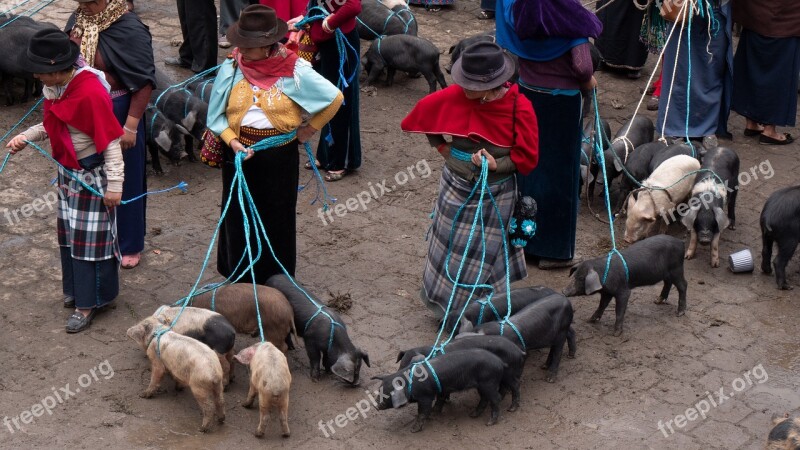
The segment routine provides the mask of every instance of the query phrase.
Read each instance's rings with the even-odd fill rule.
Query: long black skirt
[[[549,259],[568,260],[574,258],[579,200],[580,157],[581,149],[581,95],[577,92],[573,95],[552,94],[529,89],[521,86],[520,90],[532,103],[537,114],[539,130],[539,161],[537,167],[527,176],[517,175],[519,189],[522,194],[531,196],[536,200],[538,208],[536,233],[525,248],[526,254]]]
[[[298,142],[294,140],[284,145],[256,152],[252,158],[243,162],[242,169],[255,205],[264,224],[267,235],[277,258],[290,274],[294,275],[296,264],[296,206],[298,194],[299,168]],[[217,271],[223,276],[240,275],[249,262],[246,252],[246,242],[242,212],[238,202],[238,197],[234,191],[234,197],[221,225],[217,258]],[[265,240],[261,235],[262,255],[253,267],[255,283],[264,284],[269,277],[283,272],[270,253]],[[232,150],[223,144],[224,160],[222,167],[223,185],[222,208],[224,208],[230,194],[231,184],[235,175]],[[252,227],[254,218],[248,215],[251,229],[251,249],[254,259],[257,253],[256,234]],[[241,282],[253,282],[248,270]]]
[[[771,38],[743,28],[734,60],[732,109],[743,116],[760,123],[779,126],[795,127],[797,110],[797,101],[798,75],[800,71],[800,38],[795,37],[785,38]]]
[[[602,55],[604,64],[614,69],[635,71],[644,68],[648,53],[646,45],[640,41],[641,29],[645,11],[637,9],[630,0],[599,0],[596,8],[604,8],[596,14],[603,24],[603,30],[600,36],[595,41],[595,45]],[[614,1],[611,5],[604,7],[608,3]]]

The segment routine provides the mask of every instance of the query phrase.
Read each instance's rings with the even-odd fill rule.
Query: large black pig
[[[318,309],[294,284],[287,276],[280,274],[271,277],[267,280],[266,285],[276,289],[284,295],[292,306],[297,334],[303,337],[310,364],[310,375],[313,381],[318,381],[320,374],[320,361],[327,372],[331,372],[341,379],[353,385],[358,385],[362,361],[369,367],[370,363],[368,354],[356,347],[351,341],[341,317],[333,310],[327,307],[323,307],[323,311],[328,315],[317,313]],[[295,283],[305,291],[319,304],[324,304],[295,280]],[[337,324],[332,324],[328,316]],[[333,337],[331,342],[331,332]]]
[[[722,228],[735,229],[735,205],[738,191],[739,157],[732,149],[718,147],[707,151],[703,159],[701,169],[706,169],[697,174],[692,191],[692,196],[688,203],[688,209],[681,220],[684,225],[690,232],[690,240],[685,256],[686,260],[694,257],[698,242],[702,245],[711,245],[711,267],[719,267],[719,240]],[[723,210],[727,206],[727,217]],[[681,213],[680,206],[677,213]]]
[[[435,374],[429,373],[430,369],[424,363],[416,365],[412,368],[405,368],[393,374],[372,378],[381,380],[377,409],[382,410],[401,407],[414,402],[418,402],[418,414],[411,430],[413,432],[420,432],[433,409],[433,401],[441,402],[451,393],[463,391],[476,388],[480,396],[480,402],[470,416],[475,417],[481,416],[488,402],[491,408],[491,416],[486,425],[494,425],[499,418],[500,388],[505,370],[503,361],[495,355],[484,349],[469,349],[445,353],[429,360]]]
[[[474,326],[490,321],[500,320],[508,314],[508,300],[504,292],[492,297],[489,302],[484,299],[471,301],[464,313],[456,331],[456,335],[466,327],[467,322]],[[512,315],[528,305],[548,296],[557,293],[551,289],[544,286],[534,286],[515,289],[510,291],[511,313]],[[462,311],[450,311],[444,330],[449,333],[456,325]]]
[[[500,336],[490,336],[471,334],[463,334],[450,341],[444,348],[444,353],[476,348],[484,349],[498,356],[506,365],[502,383],[500,387],[501,398],[509,390],[512,394],[512,401],[508,411],[514,411],[519,407],[520,399],[520,384],[526,353],[509,340]],[[432,346],[423,346],[399,352],[397,360],[400,368],[407,367],[421,356],[426,357],[432,350]]]
[[[560,294],[553,294],[537,301],[527,306],[507,319],[511,323],[488,322],[474,328],[474,333],[489,335],[501,335],[509,339],[524,351],[535,349],[546,348],[550,349],[546,362],[542,368],[548,371],[547,381],[553,383],[557,375],[563,351],[564,343],[568,344],[569,350],[568,357],[574,357],[576,351],[575,334],[571,326],[573,319],[573,308],[570,300]]]
[[[182,126],[181,130],[189,132],[185,137],[184,148],[190,161],[196,160],[193,150],[193,140],[200,144],[206,127],[206,119],[209,105],[184,87],[180,89],[170,89],[162,92],[157,90],[151,94],[151,101],[168,119]]]
[[[10,14],[0,15],[0,42],[3,42],[4,50],[3,56],[0,60],[0,78],[2,78],[2,91],[6,98],[6,105],[10,106],[16,103],[16,97],[12,92],[15,77],[23,79],[25,84],[23,94],[19,100],[24,103],[32,98],[41,95],[42,85],[40,81],[34,79],[32,74],[24,70],[22,63],[27,57],[27,49],[31,38],[37,31],[47,28],[55,28],[53,24],[37,22],[29,17]]]
[[[384,37],[373,42],[365,55],[365,70],[368,75],[364,86],[374,83],[386,68],[387,74],[387,85],[392,86],[397,69],[411,74],[421,73],[427,81],[431,93],[435,91],[437,82],[444,88],[448,85],[439,66],[439,50],[429,40],[410,35],[394,35]]]
[[[356,27],[358,31],[360,39],[369,40],[373,40],[381,36],[398,35],[402,34],[416,36],[418,29],[418,25],[413,14],[405,4],[394,4],[386,5],[374,0],[361,2],[361,11],[357,17]]]
[[[685,315],[687,283],[684,276],[684,243],[680,239],[665,235],[657,235],[637,242],[625,249],[620,251],[627,266],[627,272],[618,255],[612,256],[606,280],[602,280],[608,259],[607,255],[582,262],[570,270],[570,281],[562,293],[567,296],[591,295],[600,291],[601,297],[599,306],[588,322],[598,322],[612,298],[616,300],[615,310],[616,316],[614,336],[622,335],[625,312],[632,288],[652,285],[664,281],[664,286],[655,303],[666,303],[673,283],[679,292],[678,316]]]
[[[786,279],[786,266],[793,256],[800,241],[800,185],[777,190],[768,198],[761,213],[760,224],[762,235],[762,257],[761,268],[764,273],[772,274],[772,265],[774,265],[776,280],[779,289],[787,290],[791,288]],[[778,253],[774,261],[771,261],[774,242],[778,247]]]
[[[618,176],[622,173],[622,166],[626,164],[628,159],[634,151],[635,148],[646,143],[652,142],[654,135],[654,124],[648,117],[638,116],[625,124],[618,131],[610,145],[604,152],[604,160],[606,172],[606,181],[610,184]],[[602,176],[598,176],[600,163],[596,158],[591,168],[593,174],[595,174],[595,183],[602,183]],[[593,189],[590,189],[590,194],[593,194]],[[622,138],[627,134],[626,139]]]

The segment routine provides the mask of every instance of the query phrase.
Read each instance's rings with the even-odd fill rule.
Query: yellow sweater
[[[282,133],[286,133],[298,128],[307,120],[308,125],[317,130],[321,129],[324,125],[332,119],[343,101],[343,96],[341,91],[328,107],[311,117],[295,102],[281,92],[277,83],[268,90],[260,89],[254,92],[252,85],[246,79],[242,79],[233,86],[226,110],[229,127],[219,136],[228,146],[233,139],[238,138],[242,119],[250,108],[255,105],[261,108],[274,128]]]

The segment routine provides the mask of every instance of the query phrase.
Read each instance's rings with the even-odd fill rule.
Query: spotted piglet
[[[290,431],[288,421],[289,394],[291,383],[291,375],[285,355],[268,341],[245,348],[235,355],[235,359],[241,363],[250,367],[251,376],[249,390],[246,401],[241,405],[247,408],[251,407],[257,393],[260,413],[258,426],[255,433],[255,437],[263,437],[266,423],[269,419],[269,415],[271,407],[277,407],[279,411],[283,437],[290,437]]]

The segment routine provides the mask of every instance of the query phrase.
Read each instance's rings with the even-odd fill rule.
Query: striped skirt
[[[497,296],[506,289],[506,267],[503,246],[504,241],[508,247],[510,283],[526,278],[527,272],[523,251],[508,244],[507,226],[514,209],[516,194],[514,178],[489,186],[502,217],[503,231],[501,231],[501,221],[488,195],[484,194],[482,220],[485,238],[481,239],[479,219],[466,256],[465,251],[478,204],[477,191],[474,198],[463,206],[474,185],[455,175],[445,166],[440,183],[440,192],[436,202],[433,222],[423,277],[423,289],[429,300],[445,309],[453,293],[454,284],[450,279],[455,279],[463,260],[463,267],[458,279],[459,283],[492,285]],[[470,299],[472,288],[458,287],[454,295],[452,308],[462,307]],[[475,290],[473,298],[485,297],[491,290],[483,288]]]

